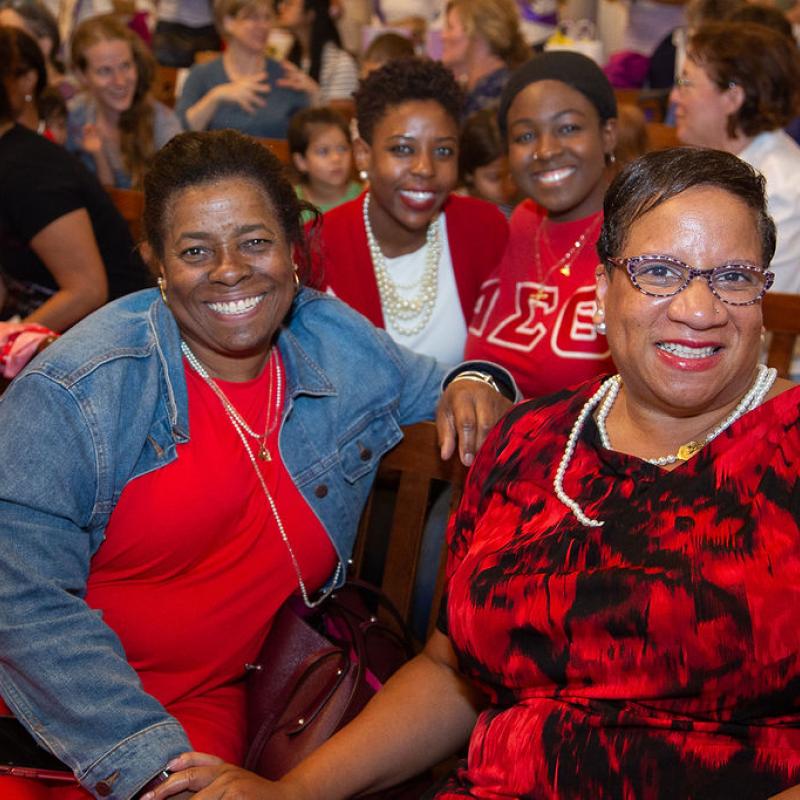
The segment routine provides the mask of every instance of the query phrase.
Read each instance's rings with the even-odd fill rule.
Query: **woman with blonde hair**
[[[519,11],[514,0],[450,0],[447,4],[442,40],[443,48],[441,60],[459,79],[467,95],[462,117],[466,119],[471,114],[488,106],[496,105],[511,71],[531,57],[531,51],[521,35]]]
[[[311,104],[307,93],[282,84],[288,73],[281,63],[265,56],[268,37],[274,20],[274,9],[271,0],[215,0],[214,7],[216,25],[226,44],[225,53],[212,61],[194,66],[185,83],[175,110],[188,130],[214,130],[230,128],[252,136],[270,138],[286,138],[290,117]]]
[[[154,75],[155,62],[143,42],[114,15],[101,15],[85,20],[75,31],[71,45],[71,61],[86,90],[70,103],[68,149],[79,155],[90,170],[96,173],[101,183],[123,188],[140,187],[149,161],[157,150],[182,129],[175,113],[148,95]]]

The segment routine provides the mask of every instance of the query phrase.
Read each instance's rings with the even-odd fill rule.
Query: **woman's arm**
[[[477,718],[481,697],[459,672],[455,654],[446,635],[436,631],[422,653],[399,670],[354,720],[277,783],[272,783],[228,764],[209,764],[204,757],[188,753],[170,765],[180,771],[155,791],[153,797],[160,800],[186,789],[198,790],[207,787],[196,800],[216,800],[230,795],[262,800],[335,800],[388,787],[419,773],[456,751],[468,738]]]
[[[267,103],[265,96],[269,93],[270,88],[265,71],[255,75],[217,85],[206,93],[196,102],[186,109],[184,115],[188,129],[198,131],[206,128],[222,103],[228,102],[238,105],[247,113],[253,113],[257,108],[262,107]]]
[[[57,332],[63,331],[106,302],[108,297],[108,289],[106,271],[96,243],[90,219],[84,207],[63,215],[39,231],[30,241],[30,246],[51,274],[58,286],[58,291],[23,321],[42,324]]]

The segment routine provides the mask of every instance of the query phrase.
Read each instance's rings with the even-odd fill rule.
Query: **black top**
[[[126,223],[99,182],[77,159],[62,148],[23,126],[17,125],[0,138],[0,266],[5,274],[23,284],[35,284],[53,292],[59,288],[50,272],[29,245],[30,240],[48,225],[66,214],[81,208],[87,209],[108,279],[110,300],[145,287],[151,283],[145,266],[137,252]]]

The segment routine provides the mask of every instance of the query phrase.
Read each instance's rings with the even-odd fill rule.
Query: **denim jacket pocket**
[[[365,475],[374,471],[383,455],[402,440],[402,431],[396,419],[390,412],[386,411],[377,416],[360,421],[358,426],[348,431],[339,446],[339,458],[345,480],[352,484]]]

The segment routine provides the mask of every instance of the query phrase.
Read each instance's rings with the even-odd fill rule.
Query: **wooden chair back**
[[[675,127],[659,122],[646,122],[646,128],[648,143],[648,152],[680,146]]]
[[[380,551],[384,545],[387,516],[390,520],[388,544],[385,548],[382,579],[379,583],[406,621],[410,621],[422,539],[434,487],[438,482],[452,487],[450,510],[454,510],[461,498],[466,471],[456,455],[446,462],[441,460],[435,425],[429,421],[404,428],[404,439],[382,459],[374,487],[363,514],[353,555],[352,576],[364,577],[365,555],[369,549],[371,558],[375,549]],[[438,576],[428,627],[428,634],[433,628],[442,592],[444,575],[444,548],[441,549]]]
[[[139,243],[143,237],[143,222],[144,196],[143,192],[137,190],[105,187],[118,211],[127,223],[133,239],[135,243]]]
[[[288,141],[284,139],[258,138],[257,141],[272,152],[284,165],[291,166],[291,158],[289,148]]]
[[[767,356],[766,360],[768,365],[777,369],[780,377],[789,378],[792,360],[797,339],[800,334],[800,295],[779,293],[768,291],[762,300],[763,324],[769,336]]]
[[[151,87],[151,92],[154,98],[172,109],[176,102],[176,90],[179,68],[160,65],[156,66],[154,81]]]

